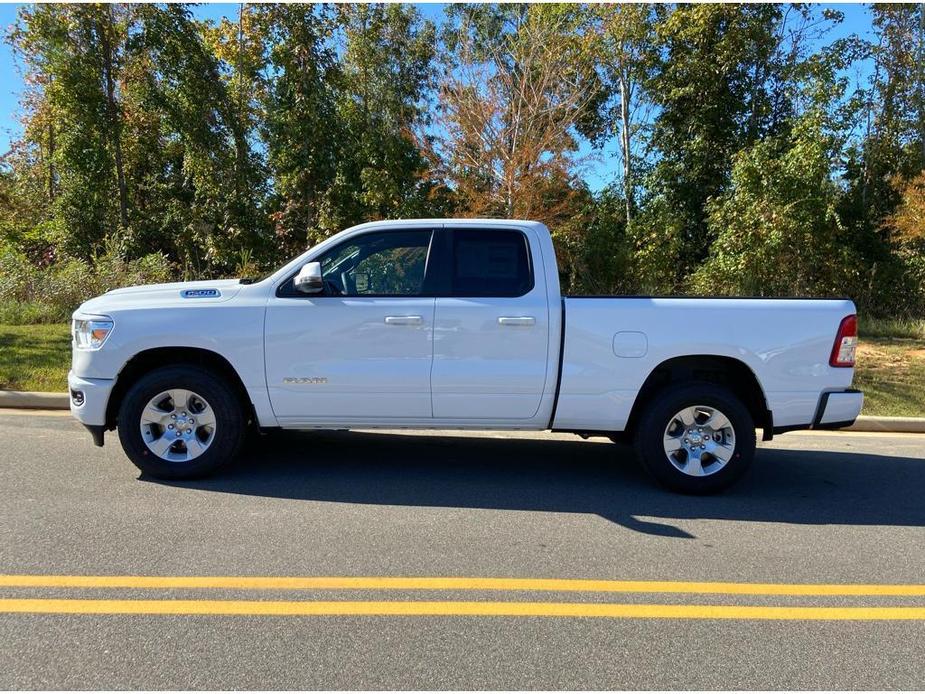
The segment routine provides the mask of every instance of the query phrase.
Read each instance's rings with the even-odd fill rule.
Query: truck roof
[[[411,224],[454,225],[467,226],[471,225],[503,227],[509,226],[530,227],[546,227],[540,222],[532,220],[485,218],[421,218],[419,219],[403,219],[374,221],[356,225],[343,231],[352,231],[367,228],[399,227]]]

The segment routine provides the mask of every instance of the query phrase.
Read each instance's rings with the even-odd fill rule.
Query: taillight
[[[857,319],[856,315],[849,315],[841,321],[835,340],[830,358],[830,366],[835,367],[853,367],[855,364],[855,357],[858,340],[857,325]]]

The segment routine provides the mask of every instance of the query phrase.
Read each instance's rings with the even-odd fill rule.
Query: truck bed
[[[775,429],[812,425],[823,392],[846,389],[851,386],[852,370],[828,365],[833,342],[841,320],[856,310],[848,299],[637,297],[567,297],[563,298],[564,332],[561,360],[561,377],[553,424],[555,429],[625,429],[637,394],[657,367],[675,360],[703,356],[740,361],[758,378]]]

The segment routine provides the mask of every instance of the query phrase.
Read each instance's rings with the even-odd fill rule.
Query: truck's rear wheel
[[[635,447],[643,466],[664,486],[683,493],[706,494],[722,490],[740,478],[754,459],[756,441],[753,419],[744,404],[729,390],[709,383],[689,383],[668,388],[657,395],[642,414],[636,434]]]
[[[141,471],[156,478],[183,479],[203,476],[233,459],[240,448],[246,429],[241,404],[233,390],[222,380],[210,372],[190,366],[160,368],[143,376],[125,395],[118,414],[118,431],[121,444],[126,454]]]

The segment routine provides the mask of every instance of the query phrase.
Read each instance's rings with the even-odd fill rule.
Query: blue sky
[[[10,47],[5,42],[0,45],[0,137],[0,156],[8,150],[10,141],[18,137],[21,130],[17,116],[19,96],[22,89],[21,67],[17,65]],[[827,37],[827,41],[854,33],[866,38],[871,32],[870,17],[867,6],[862,4],[827,4],[822,6],[844,11],[845,21]],[[603,152],[592,153],[586,144],[580,154],[593,156],[585,179],[593,190],[598,190],[613,179],[616,169],[616,162],[611,146],[605,146]],[[210,3],[193,7],[194,14],[205,19],[219,20],[222,16],[237,17],[237,5],[232,3]],[[0,3],[0,25],[5,31],[15,22],[17,12],[21,4]],[[424,16],[439,22],[443,17],[444,3],[414,3]],[[862,80],[870,67],[863,65],[858,68],[858,75]]]

